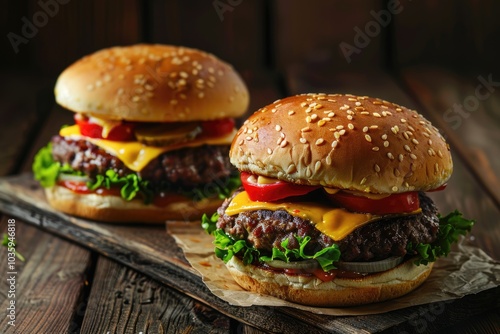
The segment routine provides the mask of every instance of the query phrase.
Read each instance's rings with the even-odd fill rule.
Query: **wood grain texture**
[[[84,320],[81,329],[81,333],[159,333],[226,333],[230,326],[229,318],[223,316],[219,313],[174,290],[168,288],[138,273],[104,257],[100,257],[97,265],[92,288],[88,301]]]
[[[211,1],[201,2],[193,0],[157,1],[149,1],[149,20],[150,40],[159,43],[182,45],[198,48],[213,53],[218,57],[232,64],[238,70],[260,68],[266,65],[266,21],[265,11],[267,2],[262,0],[254,1]]]
[[[476,76],[465,76],[432,67],[418,67],[403,69],[401,74],[408,86],[410,92],[428,113],[432,120],[446,135],[448,140],[474,174],[500,208],[500,146],[492,143],[500,143],[500,114],[497,109],[500,102],[500,92],[498,88],[497,79],[492,73],[485,72]]]
[[[83,248],[41,231],[33,226],[26,225],[17,219],[16,230],[18,249],[26,258],[26,263],[17,263],[16,294],[15,298],[16,310],[16,318],[15,327],[11,327],[7,322],[9,319],[5,317],[0,318],[0,333],[60,333],[73,332],[78,326],[74,319],[75,311],[79,307],[81,294],[86,282],[86,271],[91,264],[89,251]],[[6,309],[10,300],[2,294],[0,303],[2,310]],[[6,249],[1,246],[0,253],[1,262],[6,258]],[[2,223],[2,231],[5,230],[5,218]],[[2,262],[2,268],[6,268],[6,264]],[[2,279],[2,286],[6,283]]]

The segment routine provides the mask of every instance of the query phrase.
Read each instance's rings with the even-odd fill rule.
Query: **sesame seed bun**
[[[68,67],[58,78],[55,89],[56,102],[72,111],[106,119],[153,122],[194,121],[239,117],[245,112],[249,102],[249,94],[243,81],[230,65],[212,55],[199,50],[182,47],[163,45],[140,45],[108,48],[85,57]]]
[[[245,289],[251,291],[306,305],[326,307],[340,307],[360,305],[393,299],[411,292],[423,283],[431,272],[433,264],[415,266],[411,258],[394,268],[386,271],[369,275],[363,278],[350,279],[337,277],[332,281],[324,282],[314,276],[290,275],[265,270],[253,265],[246,265],[234,255],[226,265],[235,281]]]
[[[388,194],[412,191],[425,191],[437,188],[446,182],[451,175],[453,167],[449,146],[434,126],[414,110],[380,99],[350,95],[304,94],[282,99],[258,110],[241,127],[232,143],[230,154],[231,161],[239,170],[299,184],[320,185],[328,187],[374,193]]]
[[[105,196],[93,193],[86,194],[76,193],[64,187],[56,185],[45,189],[45,192],[48,203],[56,210],[72,215],[92,220],[111,223],[157,223],[161,224],[168,220],[172,220],[193,221],[200,218],[206,212],[210,212],[215,211],[222,201],[218,198],[206,199],[196,202],[187,198],[184,200],[178,200],[161,207],[145,204],[140,200],[127,201],[120,197],[111,195]]]

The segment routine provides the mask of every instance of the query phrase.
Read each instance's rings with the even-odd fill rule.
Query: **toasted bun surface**
[[[432,269],[433,264],[416,266],[411,259],[388,271],[369,275],[362,279],[336,278],[329,282],[324,282],[313,276],[307,276],[279,274],[250,265],[245,265],[234,255],[226,265],[235,281],[244,289],[255,292],[306,305],[326,307],[340,307],[360,305],[393,299],[406,294],[418,287],[426,280]]]
[[[214,212],[220,205],[223,200],[217,199],[207,199],[197,202],[187,199],[183,201],[174,202],[164,207],[159,207],[152,205],[146,205],[141,202],[136,200],[126,201],[117,196],[104,196],[96,194],[78,194],[64,187],[58,186],[54,186],[49,188],[45,188],[46,197],[50,205],[55,209],[62,212],[92,220],[107,222],[130,223],[163,223],[167,220],[181,220],[190,221],[200,219],[204,212]]]
[[[249,94],[243,81],[230,65],[207,53],[194,49],[174,46],[141,44],[132,46],[107,48],[85,57],[68,67],[58,78],[55,89],[56,102],[70,110],[107,119],[153,122],[162,122],[208,120],[240,116],[246,111],[249,101]]]
[[[240,170],[299,184],[308,184],[375,193],[397,193],[420,190],[424,191],[437,188],[448,180],[452,172],[452,160],[448,145],[435,127],[416,111],[380,99],[347,95],[305,94],[282,99],[258,110],[241,127],[233,141],[230,154],[231,162]]]

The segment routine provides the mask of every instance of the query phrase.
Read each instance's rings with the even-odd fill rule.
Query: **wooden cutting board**
[[[98,223],[53,212],[46,202],[43,191],[30,173],[22,175],[0,179],[0,210],[62,237],[87,247],[143,273],[196,299],[223,313],[240,321],[270,332],[289,332],[294,333],[303,331],[310,333],[336,332],[341,333],[378,333],[383,331],[396,332],[423,332],[428,328],[429,322],[442,322],[450,325],[488,310],[500,306],[500,287],[492,289],[451,302],[423,305],[376,315],[371,315],[344,317],[326,316],[288,308],[259,306],[243,307],[232,306],[212,294],[204,284],[199,273],[191,267],[172,237],[166,233],[165,226],[132,224],[124,225]]]

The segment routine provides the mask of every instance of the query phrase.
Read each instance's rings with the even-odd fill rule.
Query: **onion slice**
[[[378,261],[366,262],[340,262],[334,263],[338,268],[344,270],[357,272],[362,273],[372,273],[385,271],[393,268],[400,264],[403,260],[403,257],[391,257],[386,259]]]
[[[59,180],[63,181],[82,182],[87,182],[92,180],[87,176],[83,176],[68,174],[61,173],[58,177],[59,177]]]
[[[307,260],[295,261],[287,262],[280,260],[273,260],[265,262],[268,266],[275,268],[284,269],[296,269],[309,270],[313,270],[319,267],[319,263],[315,260],[311,259],[312,260]]]

